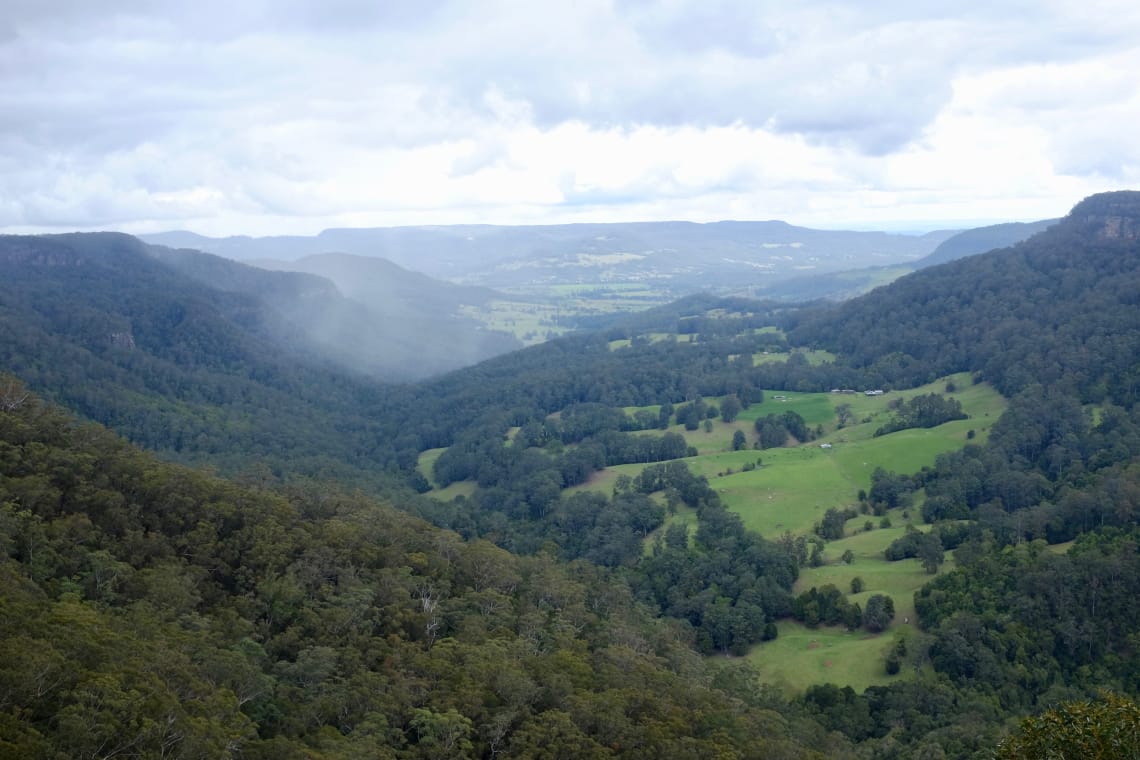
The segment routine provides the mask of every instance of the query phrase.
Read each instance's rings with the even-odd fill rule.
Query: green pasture
[[[899,627],[893,626],[878,634],[870,634],[863,630],[849,631],[841,627],[820,627],[813,630],[791,619],[777,622],[778,638],[753,647],[747,656],[749,663],[758,671],[761,681],[774,684],[791,693],[802,693],[807,686],[828,682],[843,686],[848,685],[860,693],[869,686],[885,684],[907,677],[905,669],[897,676],[888,676],[885,671],[885,660]]]
[[[806,423],[813,428],[819,424],[826,425],[835,421],[835,411],[830,394],[820,393],[802,393],[774,390],[764,390],[764,402],[750,404],[749,409],[742,409],[738,417],[740,421],[751,423],[770,414],[779,415],[792,410],[803,417]]]
[[[660,292],[655,291],[640,283],[562,283],[547,286],[533,287],[528,292],[547,295],[584,297],[594,300],[601,298],[611,298],[622,299],[637,298],[643,301],[647,299],[651,300],[655,303],[664,303],[669,299]]]
[[[624,474],[630,477],[635,477],[648,465],[639,463],[613,466],[594,473],[585,483],[565,489],[562,493],[571,494],[582,491],[590,491],[604,494],[608,496],[612,495],[614,487],[619,476]]]
[[[873,594],[885,594],[893,598],[896,614],[891,626],[881,634],[870,634],[863,630],[851,632],[841,627],[821,627],[813,629],[795,621],[785,620],[778,623],[778,639],[754,646],[747,659],[758,669],[762,680],[780,685],[790,692],[799,693],[813,683],[831,682],[861,691],[871,685],[884,684],[906,675],[888,676],[884,671],[885,658],[897,634],[909,638],[915,633],[914,593],[936,576],[926,573],[917,559],[887,562],[882,553],[891,542],[904,535],[906,521],[898,509],[889,514],[893,527],[878,528],[880,517],[862,515],[849,521],[847,527],[849,536],[826,544],[827,564],[816,568],[803,568],[793,591],[798,594],[812,588],[831,584],[843,591],[849,600],[863,607]],[[864,591],[850,595],[851,580],[858,576],[864,581]],[[849,565],[838,559],[849,549],[855,560]],[[953,559],[949,557],[939,573],[953,569]],[[875,527],[870,531],[863,531],[863,525],[869,519]]]
[[[679,343],[692,343],[697,342],[697,335],[692,333],[677,334],[670,332],[651,332],[643,335],[652,342],[659,342],[673,340]]]
[[[705,455],[732,451],[732,439],[736,430],[743,430],[749,447],[756,439],[754,424],[750,422],[738,420],[732,423],[725,423],[718,419],[711,421],[711,429],[707,433],[704,425],[693,431],[686,430],[683,425],[674,425],[669,428],[669,432],[678,433],[684,437],[688,446],[696,447],[699,455]]]
[[[467,497],[473,496],[477,486],[474,481],[462,481],[451,484],[445,488],[439,488],[432,474],[433,465],[446,449],[442,448],[426,450],[420,454],[417,463],[417,469],[432,485],[434,489],[430,492],[431,496],[442,501],[449,501],[460,495]]]
[[[789,531],[795,534],[807,534],[829,508],[856,504],[857,491],[870,488],[871,473],[878,467],[902,473],[913,473],[933,463],[938,454],[959,449],[968,442],[968,431],[975,430],[974,443],[982,443],[1006,404],[1000,395],[988,385],[971,385],[967,374],[948,378],[958,387],[951,395],[960,400],[970,419],[951,422],[932,429],[910,429],[875,438],[874,431],[889,419],[888,401],[931,392],[945,393],[947,378],[923,387],[871,397],[860,394],[805,393],[765,391],[765,401],[743,411],[735,423],[714,420],[711,432],[684,430],[683,426],[673,425],[669,429],[684,436],[688,445],[695,447],[700,455],[685,460],[693,471],[706,477],[729,509],[740,514],[746,526],[770,537]],[[731,451],[732,434],[738,429],[745,431],[749,447],[755,441],[754,420],[767,414],[790,410],[798,412],[810,426],[822,425],[825,432],[821,439],[797,446],[762,450]],[[594,475],[588,483],[570,490],[594,490],[609,494],[619,473],[635,477],[645,465],[635,464],[609,468]],[[835,404],[849,403],[856,420],[868,419],[841,429],[836,429]],[[761,466],[745,473],[744,465],[761,461]],[[830,449],[820,448],[823,443],[832,444]],[[719,405],[722,399],[707,399]]]
[[[888,284],[901,277],[914,271],[911,267],[895,267],[873,270],[858,270],[847,273],[838,273],[837,278],[845,281],[862,282],[861,292],[866,292],[883,285]]]
[[[420,453],[417,463],[417,469],[434,487],[438,487],[432,473],[434,464],[447,448],[435,448],[426,450]]]
[[[931,392],[946,393],[947,378],[919,388],[871,397],[862,394],[802,393],[765,390],[765,401],[743,411],[734,423],[712,420],[711,430],[685,431],[682,426],[670,426],[700,453],[685,460],[693,471],[708,478],[727,508],[739,514],[746,526],[772,539],[787,532],[807,535],[830,507],[857,506],[857,491],[869,488],[871,473],[878,467],[909,474],[933,463],[938,454],[960,448],[968,442],[982,443],[1005,407],[1005,400],[988,385],[973,385],[966,374],[948,378],[957,387],[949,394],[961,401],[970,418],[929,429],[910,429],[875,438],[873,432],[890,418],[889,402]],[[907,521],[900,510],[892,510],[890,528],[879,528],[881,517],[861,514],[847,522],[845,538],[825,544],[825,565],[803,569],[793,591],[799,594],[813,586],[834,585],[863,607],[872,594],[883,593],[893,598],[897,615],[891,627],[881,635],[835,628],[812,629],[790,620],[778,621],[778,639],[755,646],[747,657],[765,680],[797,693],[813,683],[832,682],[860,690],[907,675],[887,676],[883,664],[897,634],[913,635],[915,619],[912,595],[935,576],[927,574],[917,559],[886,562],[883,549],[905,533]],[[755,439],[754,421],[762,416],[794,409],[811,427],[822,426],[823,437],[805,444],[765,450],[730,450],[734,431],[743,430],[750,447]],[[567,492],[587,490],[610,495],[619,476],[635,477],[647,464],[630,464],[606,468]],[[682,505],[644,542],[647,553],[669,525],[684,524],[695,534],[696,511]],[[474,483],[457,483],[433,494],[442,499],[473,491]],[[443,450],[424,451],[418,467],[430,479],[431,466]],[[839,429],[836,406],[848,403],[854,423]],[[920,492],[908,518],[922,531],[930,528],[919,524]],[[856,575],[864,581],[864,591],[849,595],[851,581]],[[847,549],[855,556],[850,566],[840,559]],[[949,556],[939,572],[951,571],[954,561]],[[628,415],[640,409],[659,411],[658,406],[625,409]],[[719,406],[723,399],[705,399]]]
[[[560,325],[561,318],[569,314],[563,306],[549,303],[499,300],[494,300],[481,307],[471,306],[463,306],[458,310],[461,315],[475,320],[483,324],[487,329],[511,333],[526,345],[531,345],[544,342],[550,334],[559,335],[567,332],[568,328]]]
[[[1076,540],[1071,540],[1063,543],[1049,545],[1047,548],[1051,552],[1055,554],[1062,555],[1066,554],[1074,544]]]
[[[835,459],[817,448],[798,447],[792,448],[744,451],[700,457],[689,461],[691,468],[709,478],[710,485],[719,493],[726,508],[739,514],[747,527],[770,537],[788,531],[798,534],[809,532],[814,524],[820,520],[828,508],[855,502],[858,488],[835,466]],[[746,463],[755,461],[762,459],[762,465],[751,471],[742,471]]]
[[[862,515],[849,521],[845,538],[829,542],[825,546],[825,564],[819,567],[802,569],[794,588],[794,593],[801,593],[811,588],[832,584],[848,595],[849,600],[864,606],[873,594],[885,594],[893,598],[896,611],[895,626],[914,625],[915,618],[913,596],[916,591],[937,576],[926,572],[917,558],[888,562],[884,557],[883,551],[895,540],[906,534],[906,521],[901,514],[901,510],[894,510],[888,515],[893,523],[891,528],[878,528],[880,517]],[[859,576],[864,582],[864,591],[855,595],[849,594],[851,579]],[[938,574],[947,572],[954,567],[953,557],[948,555]],[[855,560],[849,565],[841,561],[841,557],[848,550],[852,551]],[[920,518],[912,512],[912,519],[919,530],[928,531],[930,526],[917,524]],[[870,531],[863,531],[863,524],[870,519],[875,527]]]
[[[544,342],[551,335],[560,335],[571,329],[576,317],[643,310],[666,302],[669,298],[640,284],[581,283],[520,290],[510,299],[493,300],[481,306],[461,306],[458,311],[460,315],[476,320],[489,329],[512,333],[526,345]]]
[[[835,360],[835,355],[829,352],[821,350],[801,349],[797,349],[792,352],[804,356],[808,363],[814,365],[818,365]],[[790,358],[791,353],[783,353],[763,352],[753,355],[753,364],[756,366],[767,363],[774,363],[785,362]]]
[[[947,378],[923,387],[871,397],[860,394],[804,393],[765,390],[765,401],[742,411],[739,419],[731,424],[713,419],[710,433],[703,426],[691,432],[676,424],[669,429],[684,436],[688,445],[697,449],[699,455],[685,460],[693,471],[708,478],[727,508],[739,514],[747,527],[772,538],[788,530],[794,534],[808,534],[829,508],[855,505],[858,491],[869,488],[872,473],[877,467],[908,474],[932,464],[939,454],[959,449],[969,441],[968,432],[974,430],[974,443],[982,443],[1005,407],[1003,398],[988,385],[972,385],[967,374],[949,378],[957,388],[951,395],[960,400],[970,419],[951,422],[932,429],[910,429],[875,438],[874,431],[890,418],[889,401],[934,391],[945,393]],[[802,445],[763,450],[730,450],[734,431],[743,430],[749,447],[755,442],[754,420],[763,415],[794,409],[811,427],[822,426],[825,434],[819,439]],[[584,489],[610,495],[619,474],[635,477],[646,465],[632,464],[607,468],[593,475],[587,483],[567,490],[571,493]],[[836,404],[850,404],[856,423],[837,430]],[[432,494],[444,499],[473,491],[473,483],[459,483]],[[420,455],[419,470],[430,480],[431,466],[442,450],[429,450]],[[745,465],[757,463],[761,464],[751,471],[744,471]],[[657,413],[659,406],[641,407]],[[723,399],[707,399],[718,406]],[[661,434],[646,430],[645,435]],[[627,415],[639,408],[628,408]]]

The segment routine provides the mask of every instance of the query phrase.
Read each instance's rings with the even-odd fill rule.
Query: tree
[[[864,580],[861,577],[857,576],[852,578],[850,586],[852,594],[859,594],[864,590],[865,586]]]
[[[846,403],[836,405],[835,410],[837,417],[837,427],[841,429],[854,422],[854,416],[851,405]]]
[[[886,629],[894,618],[894,608],[893,599],[889,596],[881,594],[875,594],[868,599],[863,614],[863,625],[870,632],[877,633]]]
[[[746,445],[746,437],[743,431],[737,429],[734,433],[732,440],[732,447],[734,451],[742,450]]]
[[[842,555],[841,558],[844,563],[849,565],[853,563],[855,557],[853,551],[850,549],[846,549]]]
[[[937,574],[939,567],[945,562],[945,552],[940,539],[932,533],[923,533],[919,539],[917,556],[928,574]]]
[[[426,708],[413,708],[411,724],[418,736],[417,747],[423,751],[425,757],[443,759],[468,755],[473,748],[470,738],[472,721],[452,708],[443,713],[438,713]]]
[[[742,409],[741,403],[737,396],[734,394],[726,397],[721,404],[720,411],[720,415],[723,421],[727,423],[734,422]]]
[[[770,414],[763,418],[758,418],[754,424],[759,437],[759,445],[762,449],[782,447],[786,442],[789,434],[788,430],[777,415]]]
[[[1068,702],[1042,714],[1025,719],[1015,734],[1001,743],[995,754],[996,760],[1036,760],[1040,758],[1096,758],[1100,760],[1129,760],[1140,757],[1140,706],[1129,699],[1109,692],[1102,692],[1097,700]]]

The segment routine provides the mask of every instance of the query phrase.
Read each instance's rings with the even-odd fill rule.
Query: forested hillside
[[[1140,385],[1140,309],[1136,309],[1140,292],[1136,219],[1140,213],[1136,192],[1097,195],[1076,206],[1070,215],[1046,232],[1014,247],[951,262],[913,274],[865,297],[799,320],[789,334],[791,343],[816,345],[834,351],[853,366],[879,370],[897,384],[917,384],[951,372],[974,371],[1010,396],[1034,384],[1058,388],[1085,403],[1134,404]]]
[[[484,541],[467,542],[373,501],[312,487],[271,494],[156,461],[95,426],[79,425],[8,379],[0,389],[0,753],[15,758],[97,757],[390,758],[531,757],[854,757],[845,741],[761,689],[736,668],[705,662],[692,653],[684,627],[653,618],[620,579],[590,564],[563,565],[548,554],[517,558]]]
[[[55,339],[79,339],[87,349],[98,349],[117,334],[120,348],[135,346],[153,352],[177,340],[169,331],[184,321],[183,311],[198,309],[214,331],[228,332],[230,341],[246,344],[223,352],[207,339],[189,343],[185,350],[204,355],[189,357],[190,363],[207,362],[206,354],[248,352],[283,354],[287,364],[322,364],[343,374],[354,373],[393,382],[420,379],[521,347],[513,336],[484,329],[474,321],[459,317],[456,291],[474,293],[390,266],[381,277],[408,295],[394,300],[381,291],[345,290],[324,277],[298,272],[271,272],[196,251],[150,246],[123,234],[95,233],[46,236],[0,236],[0,266],[4,275],[0,297],[10,320],[48,320]],[[83,333],[75,331],[89,315],[96,319]],[[168,330],[155,336],[144,335],[147,330]],[[105,326],[109,331],[99,337],[92,332]],[[163,320],[168,323],[165,328],[148,325]],[[141,334],[135,339],[133,321]]]
[[[251,296],[181,283],[171,298],[169,269],[138,258],[124,239],[93,238],[101,256],[92,263],[55,239],[5,248],[12,276],[0,291],[4,366],[20,377],[0,383],[0,487],[5,655],[0,671],[0,741],[31,757],[156,753],[256,757],[989,757],[1020,717],[1108,689],[1135,697],[1140,578],[1140,192],[1088,198],[1055,226],[1017,245],[923,270],[840,306],[780,304],[700,296],[416,384],[386,387],[278,353]],[[869,487],[817,506],[823,519],[799,534],[786,527],[759,536],[742,518],[765,505],[732,503],[709,479],[730,462],[773,473],[787,455],[853,465]],[[761,685],[740,654],[761,663],[775,636],[791,622],[813,629],[845,628],[882,642],[884,679],[860,693],[840,682],[785,694]],[[923,561],[930,582],[911,599],[859,593],[867,566],[824,553],[830,541],[886,535],[888,515],[907,523],[877,562]],[[910,468],[868,467],[870,441],[921,441],[917,434],[959,426],[955,443]],[[166,456],[242,472],[241,484],[161,462],[37,399],[22,383]],[[993,419],[964,419],[963,388],[998,399]],[[709,464],[694,444],[724,433],[723,449]],[[147,278],[137,289],[102,286],[128,270]],[[803,577],[822,570],[849,581],[803,586]],[[893,608],[905,604],[916,621],[899,624]],[[177,652],[155,665],[148,652]],[[784,489],[813,487],[789,476]]]
[[[1056,224],[1058,220],[1051,219],[1034,222],[1024,223],[1013,222],[988,226],[962,231],[941,242],[930,254],[913,263],[913,268],[920,269],[945,263],[950,261],[1014,245]]]

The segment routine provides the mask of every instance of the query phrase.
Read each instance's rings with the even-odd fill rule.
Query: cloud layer
[[[116,228],[135,232],[184,227],[209,234],[314,232],[322,227],[463,222],[518,223],[652,219],[780,218],[814,226],[1026,218],[1058,215],[1088,193],[1138,185],[1140,163],[1140,10],[1126,2],[998,2],[976,11],[943,2],[773,3],[724,0],[581,0],[577,2],[374,2],[370,0],[160,3],[132,0],[15,0],[0,19],[0,230]]]

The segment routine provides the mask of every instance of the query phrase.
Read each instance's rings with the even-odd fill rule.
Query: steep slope
[[[878,373],[885,382],[906,386],[917,384],[951,372],[976,371],[1009,396],[1034,383],[1063,385],[1065,392],[1087,402],[1134,403],[1140,390],[1140,368],[1136,363],[1140,345],[1140,193],[1125,191],[1094,196],[1082,201],[1060,223],[1011,248],[970,257],[917,272],[860,298],[801,319],[788,336],[794,343],[815,345],[836,352],[845,360]]]
[[[381,504],[320,489],[296,489],[287,497],[159,462],[93,425],[81,426],[0,378],[0,392],[11,390],[20,401],[0,405],[0,755],[13,758],[97,757],[234,758],[259,759],[628,757],[853,758],[850,746],[786,704],[758,694],[745,671],[700,661],[686,646],[684,628],[655,621],[618,578],[591,566],[561,564],[548,555],[520,559],[481,541],[468,543]]]
[[[255,267],[197,251],[168,249],[154,245],[149,252],[182,273],[212,288],[254,296],[272,307],[292,333],[303,336],[312,350],[345,368],[390,381],[415,380],[453,370],[521,347],[521,343],[510,334],[483,329],[479,324],[456,313],[463,303],[482,304],[496,295],[490,291],[447,284],[403,269],[383,260],[335,255],[315,257],[280,266],[266,261]]]
[[[1013,245],[1047,229],[1058,221],[1054,219],[1028,223],[1011,223],[995,225],[958,232],[942,242],[933,252],[917,260],[892,265],[871,267],[794,277],[776,282],[749,287],[748,292],[756,297],[792,302],[819,299],[842,301],[861,295],[911,272],[957,259]]]
[[[1056,224],[1060,220],[1051,219],[1027,223],[1008,223],[988,226],[964,231],[954,235],[941,243],[933,252],[913,263],[914,270],[920,269],[1000,248],[1010,247]]]
[[[235,281],[235,291],[212,288],[159,260],[148,246],[126,235],[108,234],[0,237],[0,365],[48,396],[87,417],[109,425],[138,444],[171,456],[236,469],[267,456],[293,461],[298,472],[332,472],[370,459],[376,435],[358,413],[362,404],[380,389],[320,360],[306,333],[291,325],[251,291],[271,289],[299,300],[340,298],[331,283],[311,276],[268,273],[212,257],[193,259],[204,267],[220,266],[228,276],[248,275],[247,285]]]

